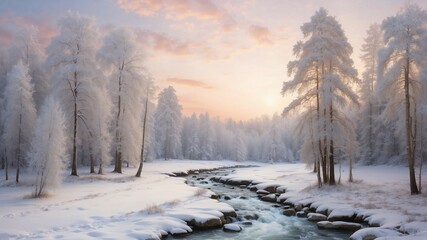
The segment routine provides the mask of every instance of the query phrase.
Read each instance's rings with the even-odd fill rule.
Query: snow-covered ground
[[[22,182],[17,187],[13,181],[0,180],[0,239],[24,239],[28,238],[51,239],[90,239],[94,237],[102,239],[142,239],[167,233],[184,233],[192,230],[182,221],[194,218],[203,221],[221,216],[221,212],[233,211],[229,206],[209,198],[211,193],[186,185],[183,178],[170,177],[163,173],[186,171],[193,169],[204,169],[238,165],[230,161],[214,161],[160,160],[155,162],[145,164],[142,178],[133,178],[137,169],[125,168],[123,174],[88,175],[86,168],[80,170],[80,178],[70,177],[66,175],[62,187],[48,198],[37,199],[27,198],[32,190],[28,174],[23,174]],[[359,166],[354,169],[355,183],[347,183],[347,171],[343,172],[341,186],[316,188],[316,176],[302,164],[262,164],[259,168],[238,168],[229,178],[250,179],[265,183],[274,183],[282,185],[287,191],[282,195],[290,201],[299,202],[309,201],[322,208],[335,211],[338,215],[352,211],[356,213],[369,215],[369,222],[384,228],[393,229],[397,227],[406,232],[419,235],[419,239],[427,239],[422,231],[427,229],[427,194],[413,196],[409,195],[408,172],[406,167],[384,166]],[[427,181],[423,180],[423,186],[427,186]],[[377,228],[384,234],[388,232]]]
[[[328,186],[318,189],[315,174],[308,170],[301,164],[274,164],[252,169],[247,168],[237,169],[236,173],[226,178],[249,179],[265,183],[272,183],[281,185],[287,192],[278,197],[293,203],[314,203],[318,210],[323,209],[330,211],[331,215],[351,215],[356,214],[368,216],[369,225],[376,225],[382,228],[393,229],[422,236],[418,239],[427,239],[427,225],[427,193],[414,196],[410,195],[409,187],[408,168],[400,166],[356,166],[353,173],[355,179],[355,183],[348,183],[348,169],[342,169],[342,180],[340,185],[332,187]],[[422,186],[427,188],[427,182],[424,177]],[[404,223],[412,222],[409,228]],[[422,177],[426,176],[427,171],[423,171]]]
[[[0,239],[82,239],[95,237],[102,239],[143,239],[147,237],[156,237],[165,232],[176,233],[191,231],[182,219],[193,217],[202,220],[220,214],[218,210],[225,211],[230,211],[229,206],[220,203],[210,198],[210,193],[185,184],[185,179],[170,177],[164,174],[176,171],[186,171],[192,169],[198,169],[213,168],[236,165],[236,162],[222,161],[158,161],[145,164],[143,173],[141,178],[135,178],[136,168],[124,168],[124,174],[108,173],[104,175],[89,175],[86,168],[79,169],[80,178],[70,177],[66,173],[64,183],[51,197],[39,199],[27,198],[33,189],[28,174],[24,173],[21,183],[16,187],[14,179],[7,181],[1,179],[0,184]]]

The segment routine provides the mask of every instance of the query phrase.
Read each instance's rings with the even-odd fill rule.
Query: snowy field
[[[110,173],[101,176],[85,174],[88,169],[80,169],[81,176],[77,178],[66,176],[63,185],[51,197],[39,199],[27,198],[32,190],[30,178],[23,178],[18,187],[13,181],[0,180],[0,239],[135,239],[154,238],[166,233],[182,233],[191,231],[184,221],[194,217],[201,221],[219,216],[223,212],[232,211],[228,205],[220,203],[210,198],[211,192],[201,191],[185,184],[185,179],[170,177],[164,173],[238,165],[239,163],[229,161],[196,161],[170,160],[146,163],[142,178],[133,178],[137,169],[125,168],[122,175]],[[316,176],[302,164],[267,164],[254,168],[238,168],[230,178],[249,179],[267,183],[277,183],[286,187],[285,197],[296,202],[308,199],[320,206],[337,211],[353,210],[358,213],[364,212],[371,216],[369,222],[390,229],[398,227],[412,234],[427,229],[427,220],[427,194],[413,196],[409,194],[407,168],[390,166],[356,167],[354,171],[356,182],[351,184],[345,182],[347,172],[343,172],[343,184],[336,187],[327,187],[320,190],[316,188]],[[405,223],[417,221],[404,228]],[[427,181],[423,181],[423,185],[427,187]],[[424,235],[417,239],[427,239]]]

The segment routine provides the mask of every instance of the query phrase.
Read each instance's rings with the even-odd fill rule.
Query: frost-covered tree
[[[44,99],[47,94],[49,89],[49,85],[47,75],[45,69],[43,68],[43,64],[45,60],[45,55],[42,47],[39,42],[38,35],[38,29],[34,26],[31,25],[19,30],[16,35],[14,43],[10,50],[9,56],[14,64],[20,60],[25,64],[29,66],[29,75],[31,76],[34,87],[34,98],[36,109],[39,109],[40,105],[43,103]]]
[[[199,117],[199,129],[198,127],[199,133],[198,139],[199,141],[199,150],[200,152],[199,159],[205,160],[209,160],[213,159],[214,145],[214,139],[215,139],[213,127],[208,113],[204,113],[206,114],[201,114]]]
[[[110,89],[113,99],[114,106],[113,110],[114,116],[114,142],[115,152],[114,156],[115,162],[114,172],[122,173],[122,165],[123,161],[133,164],[139,164],[141,144],[141,118],[144,104],[143,101],[145,92],[147,78],[144,72],[142,50],[137,40],[135,33],[129,29],[125,28],[122,28],[111,31],[104,39],[103,45],[98,54],[99,60],[108,73],[110,80]]]
[[[67,126],[71,128],[72,151],[71,158],[71,175],[77,176],[77,158],[81,131],[87,131],[81,127],[81,122],[85,118],[92,109],[88,105],[91,100],[92,87],[96,87],[93,81],[96,71],[96,66],[95,55],[98,35],[94,20],[76,13],[69,13],[59,20],[59,35],[53,38],[47,49],[47,66],[52,70],[52,89],[55,95],[62,103],[64,111],[68,121]]]
[[[243,132],[241,129],[237,129],[235,130],[234,143],[234,152],[233,156],[235,161],[237,161],[241,162],[246,160],[247,156],[247,150]]]
[[[294,54],[297,59],[288,63],[288,74],[294,76],[292,80],[283,84],[282,95],[292,92],[298,92],[298,97],[284,109],[283,114],[285,115],[294,110],[301,111],[305,118],[304,127],[311,129],[305,131],[305,145],[311,145],[317,153],[313,155],[321,166],[323,181],[331,185],[335,184],[335,158],[339,151],[345,151],[345,147],[356,142],[347,140],[348,133],[354,131],[354,125],[345,113],[344,108],[357,102],[357,96],[353,91],[352,87],[358,83],[357,72],[353,67],[353,62],[350,57],[352,49],[340,25],[334,17],[328,15],[327,11],[321,8],[311,17],[311,21],[301,27],[305,41],[298,42],[294,47]]]
[[[384,46],[379,53],[378,65],[379,91],[382,96],[388,100],[384,112],[384,117],[389,120],[399,119],[400,125],[405,127],[399,128],[406,138],[406,151],[409,168],[410,186],[411,194],[418,194],[419,192],[416,181],[415,172],[415,161],[417,146],[421,147],[417,142],[417,121],[419,121],[419,105],[421,100],[420,96],[422,91],[419,73],[425,62],[426,55],[422,50],[425,40],[427,17],[427,12],[416,5],[409,4],[400,12],[394,16],[386,18],[382,23],[381,27],[384,33]]]
[[[181,132],[182,139],[181,139],[183,150],[184,157],[188,159],[197,159],[200,154],[199,144],[199,121],[197,116],[194,112],[190,118],[185,118],[183,121],[182,134]]]
[[[144,161],[147,159],[149,153],[147,147],[150,147],[150,142],[151,138],[150,134],[152,134],[150,120],[153,111],[151,99],[153,98],[154,93],[154,89],[152,81],[147,81],[147,86],[145,86],[146,90],[144,103],[144,107],[142,121],[142,137],[141,141],[140,160],[139,166],[136,175],[136,177],[140,177],[141,175],[142,170]]]
[[[367,37],[365,38],[365,42],[362,46],[362,53],[361,58],[364,63],[365,70],[362,76],[361,99],[363,100],[359,122],[360,126],[361,157],[361,161],[366,164],[371,164],[375,161],[374,154],[377,148],[376,144],[379,139],[376,139],[376,134],[381,123],[379,118],[380,110],[380,100],[376,96],[374,91],[377,83],[377,75],[378,51],[382,46],[382,33],[379,24],[372,24],[367,31]]]
[[[95,164],[98,163],[98,174],[103,174],[103,167],[111,162],[110,152],[112,140],[112,136],[110,132],[110,123],[113,117],[112,112],[112,104],[111,97],[105,83],[100,82],[105,79],[95,78],[95,84],[99,85],[96,87],[92,87],[91,96],[91,100],[88,105],[92,111],[88,113],[83,121],[86,128],[86,134],[89,146],[90,170],[91,173],[95,173]]]
[[[179,150],[181,147],[180,137],[181,131],[181,110],[182,108],[178,101],[175,90],[171,85],[161,91],[159,95],[157,107],[155,114],[155,134],[157,146],[157,156],[160,158],[169,159],[178,157],[180,153]]]
[[[4,129],[3,140],[6,145],[7,157],[8,160],[14,160],[16,163],[16,182],[19,182],[20,169],[24,162],[24,154],[29,148],[29,143],[36,120],[37,117],[32,94],[33,94],[33,86],[28,71],[28,66],[19,61],[8,74],[7,79],[7,85],[5,91],[6,105],[6,109],[4,123]]]
[[[53,97],[47,97],[41,109],[37,122],[34,135],[31,144],[31,148],[28,154],[28,159],[32,170],[36,173],[35,186],[33,194],[34,197],[40,197],[45,196],[48,191],[56,188],[61,182],[61,178],[65,165],[66,151],[67,153],[66,138],[67,138],[65,117],[58,102]]]
[[[4,95],[5,91],[4,90],[6,85],[7,79],[7,74],[10,69],[10,63],[8,55],[9,55],[7,49],[2,45],[0,45],[0,136],[3,136],[4,126],[4,116],[5,100]],[[8,180],[8,173],[6,170],[6,161],[7,157],[6,152],[5,145],[3,142],[4,138],[0,137],[0,146],[1,168],[5,170],[6,180]]]

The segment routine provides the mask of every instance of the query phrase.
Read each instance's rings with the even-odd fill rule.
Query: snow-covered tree
[[[161,91],[159,95],[157,107],[155,114],[155,132],[157,147],[157,156],[160,158],[169,159],[178,157],[180,153],[179,150],[181,147],[180,137],[181,131],[181,110],[182,108],[175,93],[175,89],[171,86],[169,86]]]
[[[154,87],[152,81],[150,80],[151,81],[147,81],[146,86],[145,85],[146,90],[144,102],[144,107],[142,121],[142,135],[140,155],[140,161],[138,169],[136,175],[136,177],[140,177],[141,175],[142,170],[144,161],[147,159],[148,155],[148,151],[147,147],[151,147],[150,144],[151,137],[150,134],[152,134],[150,120],[153,111],[151,99],[153,98],[154,92]]]
[[[47,66],[51,68],[52,74],[51,82],[54,93],[58,100],[62,102],[63,108],[67,118],[68,122],[67,126],[71,128],[72,151],[71,164],[71,175],[77,176],[77,158],[81,131],[85,131],[88,129],[81,127],[81,121],[88,115],[88,111],[93,111],[89,106],[91,99],[92,88],[97,87],[93,83],[96,71],[96,66],[95,55],[98,35],[94,20],[76,13],[69,13],[59,20],[59,35],[53,38],[47,49]]]
[[[244,136],[243,130],[238,128],[238,129],[235,130],[234,145],[234,160],[237,161],[241,162],[246,160],[247,156],[247,150],[245,141]]]
[[[382,46],[382,33],[379,24],[372,24],[367,31],[367,37],[365,38],[365,42],[362,46],[362,53],[361,58],[364,63],[365,70],[362,76],[361,99],[363,100],[359,122],[360,126],[361,157],[361,161],[366,164],[371,164],[375,161],[374,157],[374,153],[377,148],[376,144],[377,142],[376,135],[379,125],[381,122],[379,118],[380,110],[380,100],[376,96],[374,91],[376,86],[377,78],[377,62],[378,51]]]
[[[426,33],[427,16],[427,12],[416,5],[408,4],[403,10],[394,16],[386,18],[382,23],[381,27],[384,33],[384,46],[379,53],[378,66],[379,92],[384,98],[388,100],[383,114],[386,119],[390,120],[394,120],[398,119],[403,127],[398,129],[406,136],[406,151],[409,168],[410,186],[411,194],[418,194],[419,192],[416,181],[415,172],[415,162],[417,147],[421,147],[417,142],[417,124],[419,117],[422,86],[419,74],[421,69],[425,63],[426,56],[422,49],[426,41],[424,37]]]
[[[283,84],[282,95],[292,92],[299,92],[297,98],[286,107],[283,113],[285,115],[294,110],[301,111],[306,115],[305,119],[310,119],[304,126],[314,131],[304,131],[305,135],[310,132],[314,134],[305,137],[306,145],[310,145],[319,152],[314,155],[322,168],[323,181],[331,185],[335,184],[335,157],[339,151],[345,151],[344,147],[356,142],[354,141],[348,142],[346,137],[348,133],[354,131],[354,126],[343,110],[348,105],[357,103],[357,96],[353,91],[352,87],[358,83],[357,72],[353,67],[353,62],[350,57],[352,49],[340,25],[334,17],[328,15],[327,11],[322,8],[311,17],[311,21],[301,27],[305,40],[297,43],[294,47],[294,53],[297,59],[288,63],[288,74],[294,76],[292,80]]]
[[[24,164],[24,155],[29,148],[29,143],[36,120],[37,117],[32,94],[33,94],[33,86],[28,71],[28,66],[19,61],[8,74],[7,79],[7,85],[5,91],[6,105],[6,109],[4,123],[4,131],[3,140],[6,145],[7,155],[7,161],[12,160],[16,161],[16,182],[19,182],[20,167]]]
[[[98,163],[98,174],[103,174],[103,167],[111,162],[111,157],[110,152],[112,140],[112,136],[110,132],[110,123],[113,117],[112,112],[112,104],[111,97],[105,83],[99,82],[103,79],[96,78],[95,83],[99,86],[91,88],[91,102],[89,102],[89,106],[92,111],[88,113],[84,122],[87,129],[86,134],[88,137],[90,163],[90,172],[95,173],[95,164]]]
[[[4,90],[6,85],[7,79],[7,74],[10,69],[10,63],[8,55],[9,55],[7,49],[2,45],[0,45],[0,136],[3,136],[4,126],[4,114],[5,102],[4,95],[5,91]],[[1,168],[5,170],[6,180],[8,180],[8,173],[6,170],[6,157],[7,159],[5,145],[3,142],[4,138],[0,137],[0,146]]]
[[[181,140],[183,149],[183,154],[185,158],[190,159],[197,159],[200,154],[199,144],[199,121],[197,116],[194,112],[190,118],[186,118],[183,120],[183,124],[181,136],[182,136]]]
[[[114,172],[122,173],[122,162],[127,161],[128,163],[135,164],[139,163],[141,146],[141,118],[144,104],[143,101],[145,93],[146,83],[148,80],[144,71],[142,50],[137,40],[135,33],[129,29],[125,28],[120,28],[113,31],[106,36],[104,40],[103,45],[98,54],[99,60],[108,73],[110,80],[110,89],[113,99],[114,106],[113,110],[114,116],[114,127],[115,165]]]
[[[208,113],[204,113],[206,114],[201,114],[199,117],[199,129],[198,127],[199,133],[198,139],[199,141],[199,150],[200,152],[199,159],[205,160],[209,160],[213,159],[214,145],[214,139],[215,139],[213,127]]]
[[[35,184],[35,188],[33,194],[34,197],[40,197],[45,196],[48,191],[56,188],[61,182],[62,173],[65,167],[66,155],[67,150],[66,141],[67,136],[66,131],[66,126],[65,117],[58,102],[53,97],[47,97],[41,108],[39,117],[38,117],[34,135],[31,142],[31,148],[28,154],[28,158],[31,169],[35,171],[36,175]]]
[[[14,44],[10,50],[9,56],[14,64],[20,60],[25,64],[29,66],[29,75],[31,76],[34,87],[34,98],[36,109],[38,109],[43,102],[45,97],[48,93],[49,87],[47,75],[45,70],[43,67],[43,63],[45,60],[45,56],[42,47],[39,42],[38,35],[38,29],[34,26],[30,25],[25,27],[17,32],[15,39]]]

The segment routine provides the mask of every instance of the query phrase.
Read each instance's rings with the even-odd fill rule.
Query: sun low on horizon
[[[185,116],[207,112],[213,117],[217,116],[224,119],[246,120],[264,115],[280,113],[293,96],[280,96],[282,82],[290,79],[287,74],[287,63],[295,58],[292,53],[293,45],[303,38],[299,27],[309,20],[315,11],[323,7],[340,22],[353,49],[352,58],[360,74],[363,69],[360,59],[360,49],[369,25],[375,22],[379,23],[388,16],[393,15],[408,2],[404,0],[351,0],[345,1],[339,0],[301,1],[285,0],[108,0],[77,1],[55,0],[16,1],[4,0],[0,2],[0,44],[11,45],[16,27],[32,24],[38,27],[42,45],[47,46],[51,38],[57,34],[57,21],[69,11],[76,11],[83,15],[93,17],[98,25],[101,35],[116,27],[128,27],[135,30],[139,41],[143,44],[145,53],[145,65],[155,81],[158,91],[168,86],[174,86]],[[427,1],[412,0],[422,7],[427,8]]]

